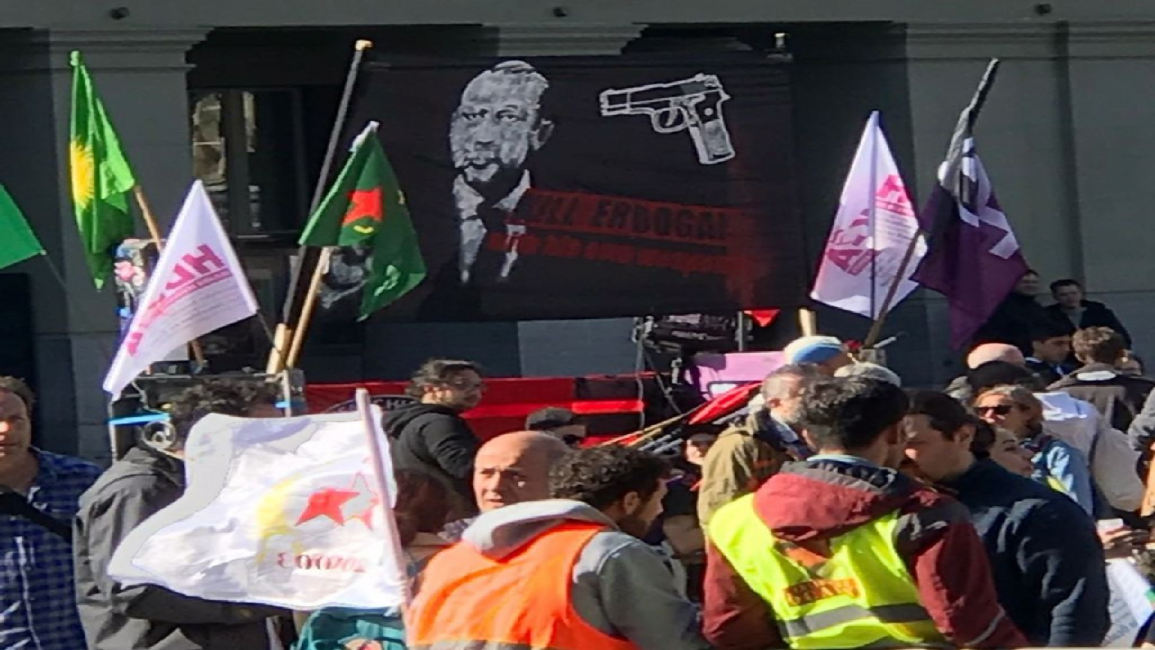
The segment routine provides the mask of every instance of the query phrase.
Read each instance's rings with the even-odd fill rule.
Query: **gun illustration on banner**
[[[730,98],[717,76],[700,73],[692,77],[674,82],[652,84],[630,88],[605,90],[600,93],[600,110],[603,117],[623,115],[649,115],[655,132],[665,134],[689,130],[700,164],[707,165],[720,163],[732,159],[735,155],[721,109],[721,104]]]

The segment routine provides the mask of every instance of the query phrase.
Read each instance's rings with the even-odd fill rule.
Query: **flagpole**
[[[158,254],[163,251],[163,243],[157,221],[142,190],[141,186],[137,183],[132,189],[134,197],[141,211],[143,219],[152,239],[155,243]],[[189,344],[199,369],[205,367],[206,361],[202,348],[197,340],[193,339]]]
[[[878,160],[878,132],[881,128],[878,123],[878,111],[873,111],[870,121],[872,127],[870,131],[871,144],[869,182],[867,201],[870,238],[870,306],[872,314],[876,319],[879,315],[877,308],[877,262],[878,248],[876,226],[877,198],[878,184],[877,174]]]
[[[872,325],[866,338],[863,343],[863,348],[868,349],[878,342],[886,317],[895,298],[899,287],[912,260],[918,244],[923,235],[922,230],[916,230],[909,243],[893,280],[889,285],[879,312]]]
[[[402,570],[408,565],[392,510],[393,499],[389,487],[389,482],[385,474],[385,451],[382,447],[380,437],[377,432],[379,424],[374,421],[372,406],[368,391],[364,388],[357,388],[355,395],[355,401],[365,429],[373,459],[380,506],[383,514],[382,524],[386,534],[390,539],[389,547],[394,557],[395,566]],[[411,596],[408,580],[402,579],[403,600],[408,604]]]
[[[800,328],[803,336],[816,336],[818,331],[816,313],[811,309],[803,307],[798,310]]]
[[[333,247],[325,247],[321,251],[311,277],[304,304],[296,327],[291,329],[291,339],[283,360],[284,368],[293,368],[297,362],[303,345],[304,336],[307,331],[314,313],[321,283],[328,268],[331,259]]]
[[[318,257],[308,291],[304,296],[300,296],[299,287],[309,255],[309,246],[299,246],[298,263],[291,276],[281,318],[274,333],[274,342],[281,342],[281,347],[273,346],[267,365],[267,372],[276,373],[295,364],[296,356],[289,360],[289,352],[295,348],[299,351],[303,344],[304,333],[301,328],[309,326],[305,316],[306,311],[311,314],[316,300],[316,289],[320,287],[316,269],[324,262],[327,266],[327,256],[324,249]],[[310,204],[309,213],[315,211],[323,198],[344,126],[365,51],[373,47],[372,41],[361,39],[355,42],[353,56],[347,74],[322,165]],[[300,316],[295,327],[292,325],[297,304],[300,303]]]

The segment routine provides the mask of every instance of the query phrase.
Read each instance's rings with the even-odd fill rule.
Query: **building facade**
[[[927,195],[956,119],[991,56],[1004,62],[977,129],[978,146],[1029,261],[1047,279],[1079,277],[1130,326],[1139,352],[1155,349],[1155,333],[1143,327],[1155,290],[1149,259],[1155,247],[1155,229],[1145,227],[1152,184],[1146,179],[1155,157],[1155,7],[1129,0],[975,3],[911,0],[815,1],[675,0],[586,1],[570,5],[510,0],[399,0],[132,2],[118,6],[72,0],[45,0],[7,8],[0,20],[0,179],[28,214],[64,284],[43,259],[30,260],[0,273],[0,372],[29,376],[43,396],[38,422],[45,447],[97,458],[107,456],[106,397],[98,388],[115,346],[116,320],[112,292],[95,293],[75,235],[68,180],[69,51],[81,49],[155,212],[170,221],[193,177],[204,179],[229,227],[271,322],[277,319],[287,268],[317,175],[355,39],[368,38],[386,54],[445,56],[614,55],[626,50],[686,53],[736,49],[784,51],[791,56],[796,175],[812,261],[820,252],[861,127],[870,111],[880,109],[892,146],[917,202]],[[596,321],[463,324],[330,324],[314,333],[303,366],[315,381],[400,376],[431,354],[476,358],[500,376],[629,372],[636,362],[629,318]],[[904,335],[891,350],[891,362],[911,384],[931,385],[949,379],[958,358],[948,347],[944,301],[920,292],[896,309],[886,332]],[[869,324],[856,316],[819,311],[821,330],[862,339]]]

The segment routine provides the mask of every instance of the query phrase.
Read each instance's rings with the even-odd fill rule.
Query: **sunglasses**
[[[1004,416],[1008,414],[1017,407],[1014,405],[1001,404],[1003,405],[991,406],[979,406],[974,409],[981,415],[993,414],[1000,416]]]

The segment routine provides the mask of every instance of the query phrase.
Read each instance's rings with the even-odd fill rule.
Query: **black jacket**
[[[1063,364],[1056,366],[1031,356],[1026,358],[1026,367],[1037,375],[1044,385],[1049,385],[1062,379],[1070,372],[1070,368]]]
[[[1054,316],[1036,301],[1034,297],[1012,292],[1002,302],[988,320],[974,335],[974,344],[994,342],[1013,344],[1026,355],[1030,355],[1032,351],[1031,337],[1034,331],[1042,324],[1054,322]]]
[[[1146,399],[1155,387],[1155,380],[1146,377],[1121,374],[1110,364],[1092,363],[1076,370],[1050,386],[1050,390],[1060,390],[1094,405],[1112,427],[1121,431],[1128,431],[1133,421],[1143,410]]]
[[[456,410],[444,406],[418,403],[402,405],[387,413],[383,422],[384,429],[391,439],[391,455],[395,468],[423,472],[438,479],[464,500],[465,515],[477,512],[471,482],[474,460],[480,443],[465,421]]]
[[[1110,328],[1123,336],[1129,348],[1133,342],[1128,332],[1111,309],[1102,303],[1094,301],[1084,300],[1082,306],[1084,310],[1077,328],[1082,329],[1090,327],[1106,327]],[[1071,322],[1058,303],[1044,308],[1053,317],[1060,318],[1067,322]]]
[[[1008,616],[1035,646],[1098,647],[1109,628],[1108,602],[1109,598],[1104,555],[1093,522],[1073,500],[1032,480],[1012,474],[990,460],[980,460],[960,477],[943,485],[970,511],[974,525],[987,549],[999,599]]]
[[[90,650],[236,650],[267,647],[268,635],[265,616],[286,612],[268,607],[216,602],[180,595],[158,586],[125,587],[108,577],[108,565],[116,548],[128,533],[154,514],[178,499],[185,490],[183,462],[143,448],[132,448],[123,458],[112,465],[80,499],[73,535],[76,585],[80,615]]]

